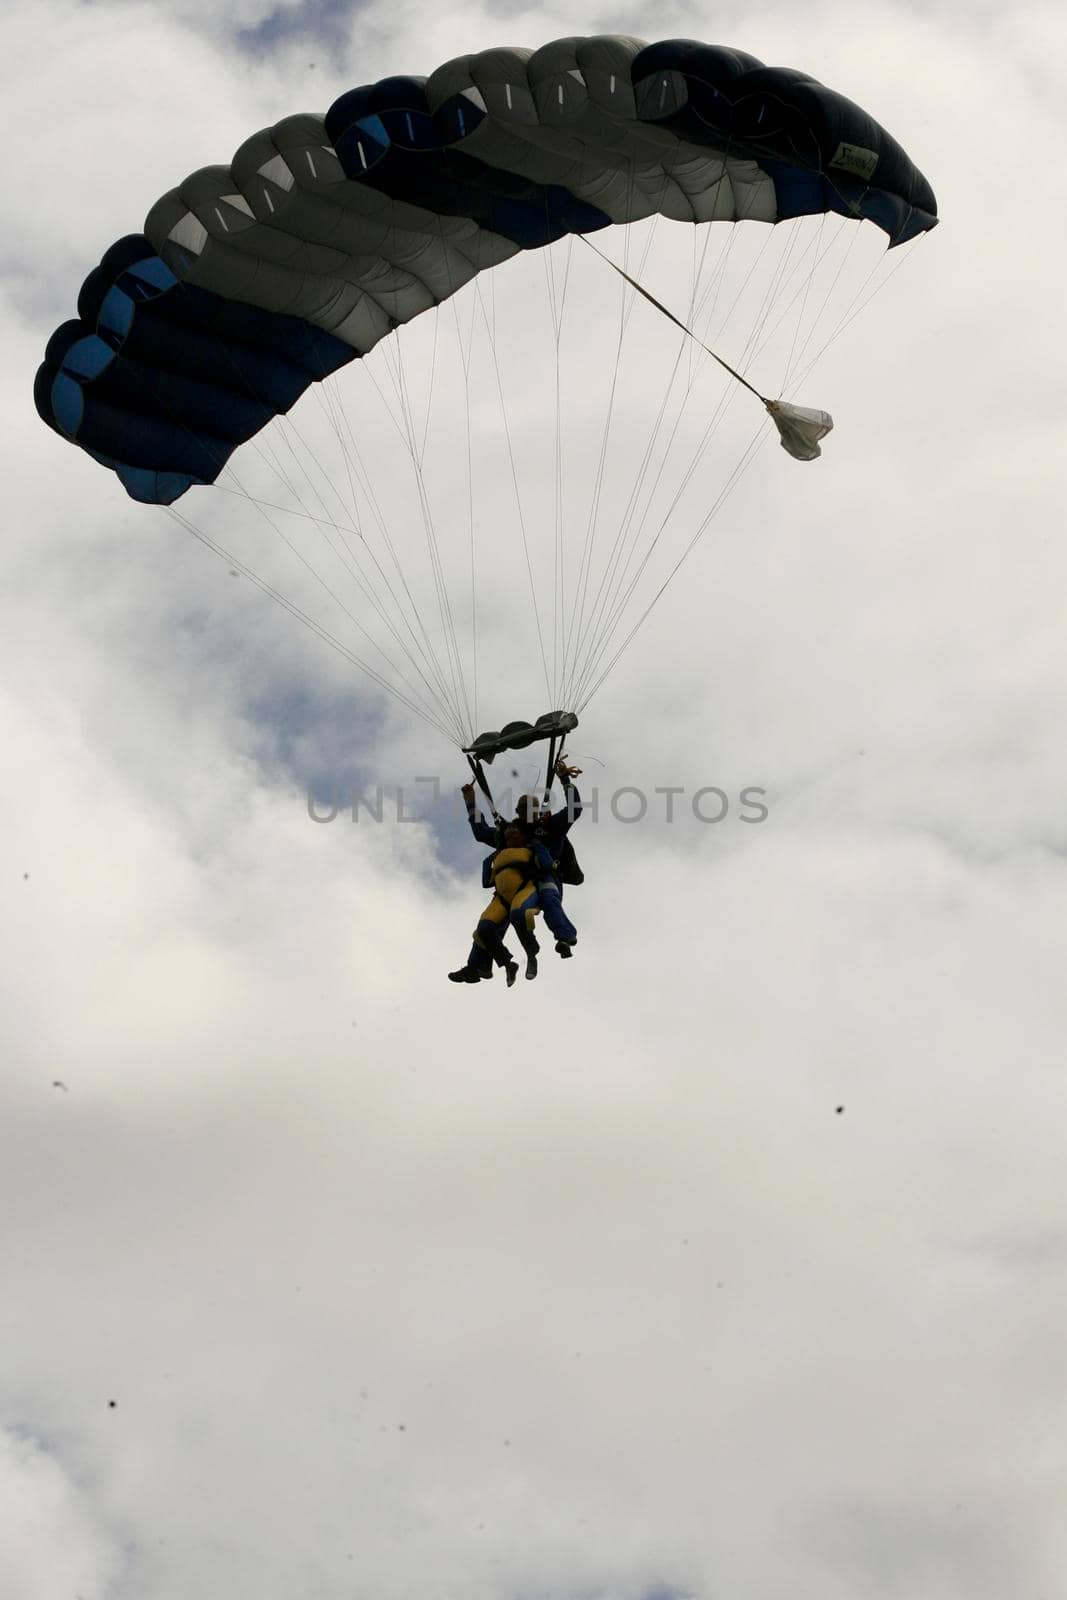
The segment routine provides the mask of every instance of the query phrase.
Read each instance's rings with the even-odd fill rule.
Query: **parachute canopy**
[[[169,505],[194,485],[214,482],[235,448],[292,406],[308,386],[369,351],[393,330],[449,298],[478,274],[525,250],[657,215],[691,223],[748,220],[770,223],[824,212],[871,221],[897,246],[937,224],[931,187],[892,137],[863,109],[797,70],[770,67],[738,50],[673,39],[655,44],[614,36],[557,40],[534,52],[499,48],[457,58],[424,78],[398,76],[346,92],[321,116],[298,114],[248,138],[228,165],[198,170],[155,202],[143,230],[114,244],[81,288],[77,319],[63,324],[49,342],[34,392],[43,420],[115,472],[134,499]]]
[[[52,335],[34,386],[37,410],[49,426],[114,472],[133,499],[155,505],[381,687],[463,750],[476,773],[497,754],[545,742],[546,768],[768,438],[767,413],[790,457],[814,461],[832,417],[793,400],[823,352],[870,300],[887,252],[937,225],[933,192],[899,145],[866,111],[802,73],[704,43],[595,37],[461,56],[424,78],[396,77],[349,90],[322,115],[296,114],[248,138],[228,164],[195,171],[152,205],[141,231],[117,240],[82,285],[76,316]],[[493,697],[531,706],[540,667],[547,716],[477,734],[489,661]],[[660,646],[663,660],[690,645],[683,632]],[[759,414],[733,403],[743,387],[760,401]],[[783,516],[803,485],[780,497]]]

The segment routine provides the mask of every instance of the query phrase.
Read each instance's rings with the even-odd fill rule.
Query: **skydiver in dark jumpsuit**
[[[528,825],[533,843],[543,845],[549,859],[541,858],[537,882],[538,902],[547,926],[555,937],[557,952],[563,957],[569,957],[577,940],[577,931],[562,906],[562,882],[580,883],[583,879],[568,836],[571,825],[581,815],[583,807],[579,793],[571,781],[581,770],[567,765],[562,753],[554,770],[562,785],[565,804],[559,811],[550,814],[534,794],[522,796],[518,805],[518,816]]]

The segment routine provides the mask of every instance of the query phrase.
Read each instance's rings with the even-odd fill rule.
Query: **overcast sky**
[[[684,1600],[1028,1600],[1067,1592],[1067,1223],[1065,689],[1064,421],[1062,7],[881,5],[437,8],[422,0],[288,5],[22,0],[0,19],[7,173],[1,250],[5,519],[0,705],[8,776],[0,806],[7,919],[0,975],[0,1600]],[[806,70],[870,108],[931,178],[943,218],[797,397],[833,410],[838,427],[814,467],[768,445],[574,736],[588,785],[685,788],[676,821],[583,819],[575,836],[588,882],[568,895],[581,935],[573,962],[546,953],[537,984],[450,986],[480,902],[478,855],[450,814],[408,824],[309,820],[307,787],[463,777],[458,759],[212,556],[40,425],[30,393],[44,344],[110,240],[137,229],[158,194],[284,114],[325,108],[345,88],[483,47],[605,31],[700,37]],[[731,800],[722,823],[699,823],[687,799],[712,784]],[[541,712],[530,689],[516,706],[487,697],[484,724]],[[766,790],[767,819],[746,826],[736,797],[749,784]]]

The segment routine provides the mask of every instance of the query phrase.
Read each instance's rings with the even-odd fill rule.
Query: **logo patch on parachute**
[[[841,142],[829,164],[830,167],[847,171],[869,181],[873,176],[878,163],[877,153],[863,147],[845,142]]]

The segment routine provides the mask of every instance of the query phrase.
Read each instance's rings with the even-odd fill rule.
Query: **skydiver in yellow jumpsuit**
[[[533,866],[533,851],[526,842],[526,831],[521,824],[511,823],[505,830],[503,847],[495,852],[490,866],[495,893],[479,919],[467,965],[448,975],[453,982],[475,982],[490,977],[494,953],[500,948],[508,923],[512,923],[527,955],[526,976],[530,980],[537,976],[538,943],[533,933],[533,918],[537,905],[537,888],[531,877]],[[515,980],[509,963],[508,986]]]

